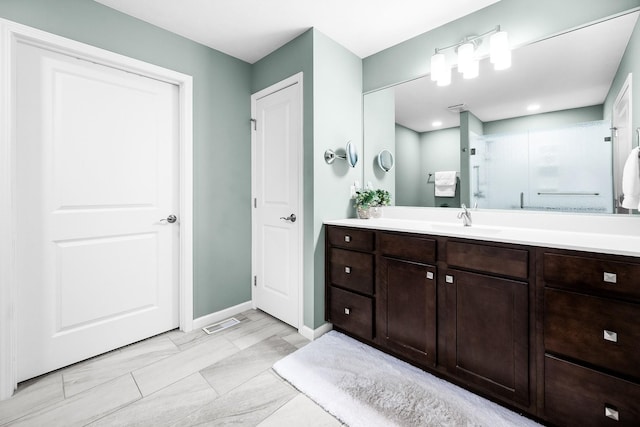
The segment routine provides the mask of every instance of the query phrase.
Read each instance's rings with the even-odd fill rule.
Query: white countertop
[[[475,240],[509,243],[545,247],[640,257],[640,216],[595,216],[552,214],[532,216],[528,213],[517,212],[512,214],[508,212],[472,211],[473,225],[469,227],[463,227],[461,221],[454,216],[461,209],[444,209],[445,213],[424,208],[419,208],[425,219],[415,219],[416,211],[411,211],[406,215],[406,208],[385,208],[385,218],[357,219],[342,219],[325,221],[324,224],[363,228],[465,238]],[[519,220],[529,226],[512,226]]]

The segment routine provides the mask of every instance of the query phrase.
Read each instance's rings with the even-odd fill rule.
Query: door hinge
[[[254,287],[257,286],[257,276],[254,276],[254,280],[253,283]]]
[[[253,125],[253,129],[254,131],[257,130],[257,120],[253,118],[251,118],[250,121]]]
[[[253,202],[254,208],[257,208],[257,198],[254,198]]]

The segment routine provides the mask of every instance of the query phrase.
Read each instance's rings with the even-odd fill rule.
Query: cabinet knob
[[[605,417],[609,418],[616,421],[619,421],[619,411],[613,407],[609,406],[610,405],[605,405]]]
[[[348,243],[351,242],[351,236],[347,235],[344,236],[344,241]]]
[[[450,284],[454,283],[454,277],[451,275],[445,275],[445,281],[446,283],[450,283]]]
[[[434,278],[434,273],[432,272],[427,272],[426,274],[426,278],[429,280],[433,280]]]
[[[344,313],[345,315],[349,315],[350,313],[350,308],[345,307],[344,309]]]
[[[605,340],[613,342],[617,342],[617,333],[613,331],[605,330],[603,332],[603,336],[604,340]]]
[[[617,283],[617,275],[616,273],[604,272],[604,274],[603,281],[605,282],[614,284]]]
[[[345,266],[344,270],[346,274],[350,274],[351,272],[351,267],[347,266]]]

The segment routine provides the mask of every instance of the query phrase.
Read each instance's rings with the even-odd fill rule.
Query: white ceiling
[[[639,13],[635,12],[519,48],[512,52],[512,67],[506,70],[494,71],[486,59],[481,62],[480,76],[472,80],[463,80],[455,68],[452,71],[452,84],[446,87],[439,87],[427,77],[395,86],[396,112],[396,122],[416,131],[421,132],[459,126],[459,115],[450,112],[446,107],[462,104],[483,122],[548,112],[602,104],[605,100],[638,17]],[[540,111],[528,112],[525,107],[533,103],[540,103]],[[442,125],[436,128],[431,124],[436,120],[441,121]]]
[[[366,57],[413,37],[495,3],[500,0],[347,0],[117,0],[94,0],[100,3],[250,63],[255,62],[301,34],[312,26],[362,58]]]

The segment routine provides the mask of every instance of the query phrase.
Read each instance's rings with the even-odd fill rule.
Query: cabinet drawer
[[[374,268],[373,255],[369,254],[333,248],[330,251],[330,277],[331,283],[343,287],[366,294],[373,294],[374,284],[373,278],[374,276]]]
[[[331,246],[339,247],[363,251],[374,251],[374,232],[369,230],[362,230],[338,227],[330,227],[327,228],[328,234],[328,239]]]
[[[380,233],[379,238],[379,248],[382,255],[412,261],[424,263],[435,263],[436,259],[436,241],[433,239],[408,235],[400,235],[388,233]]]
[[[557,254],[553,253],[545,253],[543,263],[544,279],[546,284],[550,286],[585,291],[594,291],[608,295],[640,299],[640,264],[613,261],[596,258]]]
[[[559,425],[570,427],[575,426],[579,427],[600,426],[640,426],[640,385],[629,382],[546,355],[545,360],[545,415],[547,419]]]
[[[528,277],[528,250],[506,248],[461,242],[449,241],[446,246],[446,258],[449,265],[467,269],[524,279]]]
[[[373,299],[336,288],[331,286],[330,291],[330,317],[328,320],[338,327],[346,331],[358,336],[369,340],[373,339]]]
[[[640,305],[613,301],[606,299],[546,288],[545,293],[544,336],[545,347],[547,351],[563,355],[608,369],[615,372],[640,378],[640,363],[638,363],[638,353],[640,349]]]

